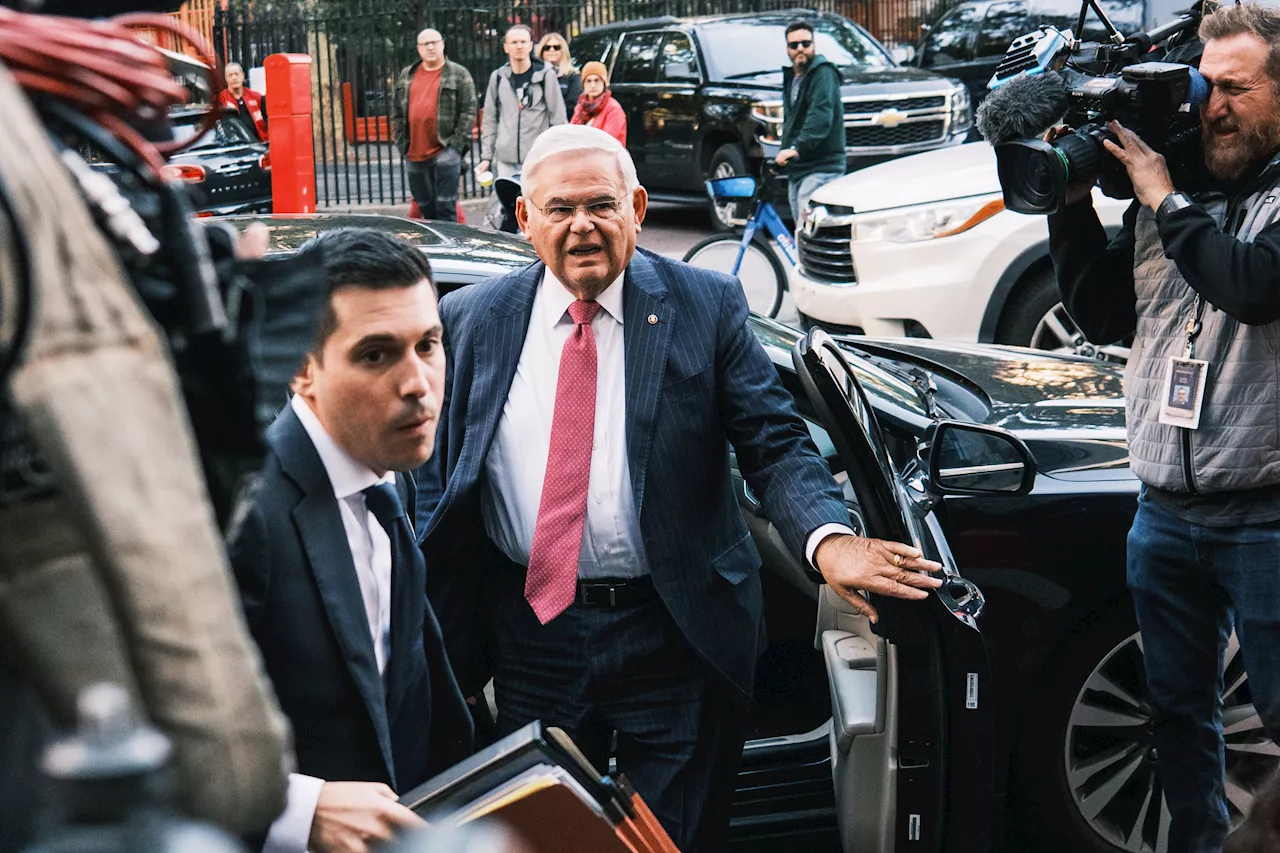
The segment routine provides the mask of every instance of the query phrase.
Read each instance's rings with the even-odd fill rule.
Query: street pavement
[[[641,247],[672,258],[681,259],[690,248],[706,237],[716,233],[712,227],[708,210],[704,207],[654,203],[650,207],[638,241]],[[798,326],[798,315],[789,291],[784,296],[777,320],[792,326]]]

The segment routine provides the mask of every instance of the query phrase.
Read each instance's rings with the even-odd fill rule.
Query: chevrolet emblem
[[[870,121],[874,125],[892,128],[903,122],[907,118],[907,114],[894,108],[888,108],[876,114]]]

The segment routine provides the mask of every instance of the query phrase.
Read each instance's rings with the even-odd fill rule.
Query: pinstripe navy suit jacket
[[[656,591],[693,648],[743,694],[750,695],[763,633],[760,558],[742,518],[731,486],[729,444],[735,449],[740,469],[790,549],[802,556],[806,537],[822,524],[850,521],[842,496],[769,359],[746,324],[748,307],[736,279],[637,250],[626,270],[623,295],[627,451],[635,506]],[[427,584],[465,693],[470,695],[487,681],[483,588],[485,531],[481,515],[481,484],[488,452],[515,374],[544,265],[539,261],[524,269],[451,293],[441,303],[448,359],[448,375],[435,455],[444,487],[422,543],[432,569]]]

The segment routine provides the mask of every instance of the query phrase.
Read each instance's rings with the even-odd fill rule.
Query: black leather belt
[[[656,594],[651,578],[643,577],[632,579],[578,580],[575,601],[579,605],[608,608],[627,606],[651,598]]]

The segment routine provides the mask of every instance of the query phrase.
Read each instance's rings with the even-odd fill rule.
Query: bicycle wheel
[[[747,245],[737,274],[752,312],[771,318],[776,317],[781,306],[783,293],[787,284],[786,274],[781,262],[767,242],[758,235]],[[741,242],[741,236],[725,235],[710,237],[698,243],[687,252],[683,260],[691,265],[732,275]]]

